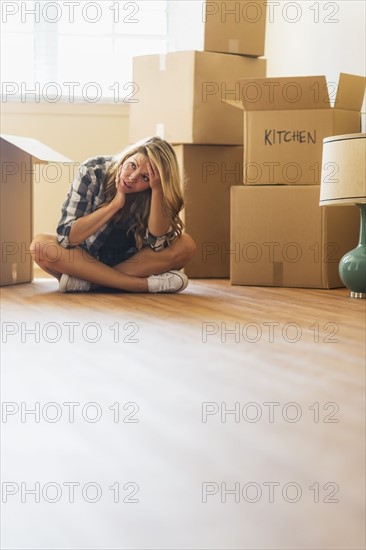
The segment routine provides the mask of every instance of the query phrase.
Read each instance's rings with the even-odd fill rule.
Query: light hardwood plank
[[[19,490],[3,505],[4,545],[10,548],[40,548],[283,549],[360,549],[364,547],[365,477],[365,301],[349,299],[347,289],[319,290],[231,286],[227,280],[191,280],[186,292],[176,295],[153,295],[112,292],[63,295],[57,292],[57,282],[49,278],[36,278],[33,283],[2,288],[2,393],[7,421],[2,423],[2,479],[19,484]],[[28,484],[56,482],[63,488],[61,501],[51,504],[41,495],[37,505],[29,494],[21,503],[21,480]],[[79,490],[73,503],[69,503],[64,482],[98,483],[103,492],[97,504],[87,503]],[[111,486],[118,481],[123,496],[129,493],[123,483],[132,482],[138,486],[138,503],[114,503]],[[22,409],[34,407],[39,402],[40,422]],[[102,413],[98,422],[85,421],[84,414]],[[77,403],[74,423],[68,416],[70,402]],[[133,413],[137,423],[126,422],[126,414]],[[61,411],[58,423],[48,417]],[[225,488],[241,491],[225,495]]]

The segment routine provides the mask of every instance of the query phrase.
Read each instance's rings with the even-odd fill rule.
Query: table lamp
[[[351,298],[366,298],[366,133],[355,133],[324,138],[320,198],[320,206],[327,205],[343,205],[356,204],[360,209],[360,232],[358,245],[352,250],[346,253],[339,262],[339,274],[343,284],[349,289]]]

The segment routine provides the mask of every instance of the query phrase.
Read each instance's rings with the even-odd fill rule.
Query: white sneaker
[[[183,273],[179,271],[172,270],[172,271],[157,275],[152,275],[147,278],[148,284],[148,291],[151,293],[171,293],[180,292],[184,290],[187,286],[189,281],[187,276]]]
[[[91,283],[71,276],[66,274],[62,274],[59,283],[59,292],[63,293],[78,292],[88,292],[91,288]]]

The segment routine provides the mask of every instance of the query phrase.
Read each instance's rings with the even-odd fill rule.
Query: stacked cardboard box
[[[308,77],[242,79],[239,83],[241,101],[226,100],[231,104],[242,109],[244,113],[243,185],[231,189],[230,279],[232,284],[321,288],[332,288],[342,286],[338,273],[338,264],[342,256],[357,244],[359,225],[357,206],[319,207],[323,138],[333,135],[359,133],[361,125],[360,111],[365,89],[365,78],[341,73],[333,109],[330,104],[329,91],[334,92],[334,83],[328,87],[324,76]],[[337,166],[329,166],[329,178],[336,176]]]
[[[162,55],[137,56],[133,62],[133,80],[138,88],[135,102],[130,103],[130,143],[138,141],[148,136],[158,135],[174,145],[182,176],[185,207],[183,214],[187,233],[191,234],[197,245],[196,257],[184,268],[189,277],[230,277],[230,257],[226,254],[217,254],[216,250],[228,248],[230,239],[230,186],[241,185],[243,156],[242,137],[242,119],[234,109],[227,108],[226,99],[239,100],[240,88],[238,81],[242,78],[258,78],[266,76],[266,60],[259,58],[264,52],[266,5],[263,1],[249,2],[205,2],[189,3],[191,7],[195,3],[200,10],[191,13],[188,30],[180,18],[176,36],[177,49],[188,47],[188,51],[178,51]],[[184,33],[179,34],[184,27]]]

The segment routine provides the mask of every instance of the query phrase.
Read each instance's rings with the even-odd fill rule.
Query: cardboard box
[[[170,48],[172,51],[197,50],[246,55],[259,57],[264,55],[265,46],[266,2],[262,1],[228,1],[190,2],[183,1],[174,3],[174,8],[169,15],[169,23],[172,33]]]
[[[34,163],[61,162],[70,162],[70,160],[37,140],[25,137],[1,134],[0,138],[1,154],[1,190],[0,194],[1,212],[1,253],[0,286],[12,284],[29,282],[33,279],[32,258],[29,252],[29,246],[33,237],[33,177],[35,172]]]
[[[157,135],[174,144],[215,144],[242,145],[243,133],[241,118],[235,110],[228,108],[224,101],[225,98],[239,99],[239,85],[237,81],[244,76],[266,76],[266,60],[226,54],[190,51],[137,57],[133,61],[133,80],[138,87],[134,101],[130,103],[130,126],[129,139],[131,143],[138,141],[148,136]]]
[[[361,132],[361,110],[365,87],[365,78],[353,75],[341,74],[337,91],[334,84],[330,85],[329,90],[324,76],[278,78],[240,79],[240,101],[226,100],[231,104],[244,110],[244,153],[243,182],[248,185],[287,184],[320,184],[323,139],[328,136]],[[334,107],[331,107],[329,93],[335,100]]]
[[[334,288],[343,286],[338,273],[338,265],[342,256],[357,245],[359,230],[359,212],[356,206],[319,207],[320,186],[273,186],[234,186],[231,190],[231,236],[230,249],[231,253],[230,278],[232,284],[244,285],[313,288]]]
[[[192,236],[196,243],[197,249],[195,256],[185,267],[185,273],[191,278],[229,278],[230,268],[230,254],[222,255],[220,251],[228,248],[230,239],[230,186],[241,185],[242,163],[242,146],[175,145],[174,149],[176,153],[184,186],[183,190],[185,205],[183,216],[186,232]]]

